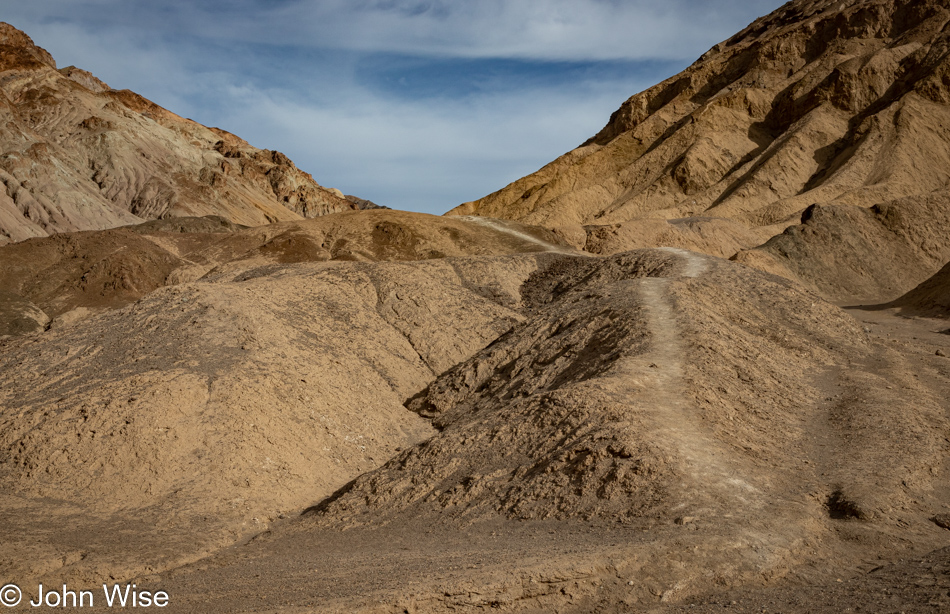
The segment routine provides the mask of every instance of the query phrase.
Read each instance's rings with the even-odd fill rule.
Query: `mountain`
[[[619,206],[610,222],[584,221],[570,185],[589,179],[618,187],[633,175],[605,170],[649,126],[687,109],[661,131],[655,148],[624,163],[635,170],[682,147],[710,116],[734,117],[705,147],[737,147],[749,112],[714,104],[688,111],[692,98],[720,84],[715,80],[736,53],[743,59],[723,88],[772,56],[762,82],[792,78],[812,62],[831,71],[842,65],[833,49],[871,63],[894,43],[942,39],[932,20],[944,9],[927,3],[790,3],[690,69],[714,84],[676,100],[686,87],[614,135],[610,131],[543,171],[565,197],[543,204],[544,186],[525,199],[548,227],[483,215],[434,216],[374,208],[370,202],[344,196],[357,210],[252,225],[225,215],[161,217],[149,221],[97,230],[58,232],[0,246],[0,598],[35,600],[39,586],[94,589],[111,582],[133,582],[139,590],[167,591],[170,612],[720,612],[945,611],[950,605],[950,369],[947,329],[947,190],[923,180],[939,172],[938,154],[915,159],[913,168],[900,153],[912,145],[936,147],[941,105],[893,85],[882,96],[898,105],[889,128],[873,103],[867,142],[825,154],[839,160],[806,193],[845,186],[833,199],[801,206],[795,195],[769,203],[750,195],[772,171],[795,176],[790,139],[777,134],[740,175],[747,178],[712,210],[667,220],[676,210]],[[40,49],[9,44],[54,82],[91,93],[92,76],[54,71]],[[835,98],[809,107],[785,131],[799,138],[834,116],[848,123]],[[878,184],[846,187],[861,159],[873,158],[890,171]],[[146,117],[124,136],[154,145],[162,124]],[[254,151],[222,145],[210,155],[250,165]],[[896,302],[839,308],[850,297],[902,296]],[[34,161],[28,171],[51,182],[63,167]]]
[[[219,215],[235,223],[253,226],[279,221],[289,221],[359,208],[338,191],[322,187],[280,152],[254,148],[235,135],[185,119],[128,90],[114,90],[88,72],[71,66],[58,70],[53,57],[12,25],[0,22],[0,181],[5,188],[0,194],[0,244],[66,231],[103,229],[166,217]]]
[[[891,219],[907,208],[916,216],[923,203],[932,210],[919,214],[913,224],[931,224],[935,235],[947,236],[950,197],[950,36],[944,27],[950,17],[946,3],[929,0],[799,0],[790,2],[714,48],[681,73],[625,101],[595,137],[545,167],[480,200],[463,204],[450,212],[513,219],[554,229],[576,246],[607,254],[639,247],[672,245],[728,257],[761,245],[802,220],[808,208],[841,209],[810,220],[810,229],[823,236],[836,235],[842,217],[868,219],[867,209],[876,205],[887,208]],[[882,235],[916,255],[900,272],[898,284],[834,288],[833,298],[894,298],[924,280],[950,258],[948,242],[908,236],[903,228],[880,228]],[[793,262],[781,251],[784,243],[768,245],[739,261],[800,277],[814,287],[819,278],[820,257],[801,254]],[[830,239],[811,250],[828,260],[848,250]],[[862,253],[859,246],[852,260],[866,260],[865,267],[878,271],[882,253]]]

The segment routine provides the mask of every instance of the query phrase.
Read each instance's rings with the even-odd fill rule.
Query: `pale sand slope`
[[[548,255],[520,287],[524,321],[434,381],[406,405],[431,420],[438,433],[360,477],[314,507],[301,520],[289,521],[243,547],[147,581],[176,593],[181,611],[398,612],[479,611],[484,608],[516,612],[642,612],[714,589],[787,577],[825,581],[833,573],[859,573],[872,560],[890,560],[950,543],[950,534],[929,520],[950,507],[946,470],[949,378],[946,359],[918,351],[918,340],[896,343],[792,283],[725,261],[674,250],[644,250],[601,259]]]

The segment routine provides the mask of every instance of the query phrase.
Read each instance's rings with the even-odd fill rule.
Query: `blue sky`
[[[129,88],[179,114],[235,133],[258,147],[283,151],[320,183],[394,208],[437,213],[487,194],[535,170],[594,135],[626,98],[685,68],[703,52],[782,4],[775,0],[667,0],[663,3],[638,0],[273,0],[162,0],[2,0],[0,18],[23,30],[53,54],[60,66],[75,65],[90,71],[115,88]]]

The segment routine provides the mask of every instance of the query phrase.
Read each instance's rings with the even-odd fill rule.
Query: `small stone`
[[[935,356],[945,357],[948,355],[942,349],[938,349],[935,354],[937,355]]]
[[[676,518],[674,521],[676,525],[684,525],[695,521],[695,517],[691,516],[684,516]]]
[[[932,517],[931,520],[933,522],[938,526],[942,528],[950,530],[950,514],[943,513],[945,514],[938,514]]]

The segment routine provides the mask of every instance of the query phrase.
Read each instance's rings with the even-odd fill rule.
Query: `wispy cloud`
[[[769,10],[775,2],[747,2],[739,8],[734,2],[701,2],[681,0],[662,2],[638,0],[483,0],[471,2],[400,0],[369,0],[358,2],[343,0],[310,0],[305,2],[289,3],[270,15],[263,29],[266,33],[282,30],[299,44],[325,44],[362,51],[395,51],[403,53],[442,54],[470,57],[504,57],[553,60],[628,59],[661,58],[689,59],[715,42],[709,36],[726,27],[732,28],[757,8]]]
[[[668,0],[661,2],[642,0],[475,0],[468,2],[441,0],[216,0],[143,3],[120,0],[34,0],[10,12],[34,22],[60,20],[83,23],[94,29],[122,27],[152,29],[153,33],[169,32],[236,42],[277,43],[305,47],[461,57],[560,60],[648,59],[653,58],[689,60],[754,18],[778,6],[776,0]]]
[[[72,63],[92,71],[115,87],[132,89],[181,114],[234,132],[258,146],[282,150],[322,183],[390,206],[441,213],[462,201],[480,197],[537,168],[596,133],[622,100],[678,70],[711,46],[780,4],[777,0],[671,0],[663,4],[638,0],[323,0],[215,0],[144,3],[115,0],[31,0],[6,9],[2,18],[25,30],[63,65]]]
[[[245,87],[229,90],[229,105],[219,113],[226,124],[248,126],[244,136],[260,146],[278,147],[273,141],[279,135],[279,146],[302,166],[302,159],[311,163],[307,168],[322,182],[390,206],[440,213],[466,200],[476,199],[532,171],[583,141],[602,124],[624,94],[621,87],[592,86],[567,92],[528,90],[518,93],[508,91],[466,99],[439,99],[417,100],[382,97],[371,91],[355,87],[342,92],[339,106],[319,106],[297,101],[278,92]]]

